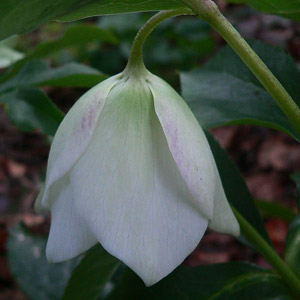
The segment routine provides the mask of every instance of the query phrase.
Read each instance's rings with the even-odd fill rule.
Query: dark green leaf
[[[252,6],[258,10],[270,14],[275,14],[280,15],[284,17],[289,18],[300,21],[300,4],[299,0],[244,0],[227,0],[228,2],[239,3],[244,3]]]
[[[295,182],[297,186],[298,193],[297,200],[298,210],[298,214],[291,223],[289,228],[288,233],[285,244],[285,258],[287,262],[294,270],[299,276],[300,274],[300,216],[299,212],[300,206],[300,171],[296,171],[298,172],[293,173],[291,177]]]
[[[58,19],[61,21],[72,21],[84,18],[91,16],[113,14],[124,13],[137,12],[156,11],[173,9],[185,7],[181,0],[166,0],[162,1],[152,0],[121,0],[117,1],[113,0],[106,0],[98,1],[100,0],[95,0],[81,8],[74,10],[70,13],[63,16]]]
[[[250,40],[249,43],[253,49],[260,57],[284,86],[297,103],[300,105],[300,85],[297,83],[300,79],[300,72],[296,64],[291,56],[283,51],[282,49],[256,40]],[[252,83],[256,85],[262,86],[253,74],[232,49],[228,46],[227,46],[203,68],[203,69],[231,74],[242,79],[244,81]]]
[[[53,20],[59,16],[63,15],[72,11],[78,7],[91,3],[91,0],[66,0],[62,1],[58,0],[50,0],[46,1],[28,0],[24,1],[12,0],[8,1],[2,0],[0,3],[0,40],[4,38],[17,33],[21,33],[32,30],[44,23],[48,21]]]
[[[7,112],[12,121],[16,126],[25,131],[30,131],[36,128],[49,135],[54,135],[59,125],[63,118],[63,114],[53,103],[44,92],[34,87],[24,87],[4,94],[0,96],[0,103],[4,104]]]
[[[291,222],[294,218],[296,216],[296,212],[291,208],[288,206],[281,203],[275,202],[270,202],[262,200],[255,200],[255,203],[257,207],[263,216],[274,218],[277,218],[287,222]]]
[[[272,244],[269,237],[265,227],[259,214],[256,208],[252,197],[241,174],[240,173],[235,164],[225,151],[221,148],[218,142],[214,139],[212,135],[207,132],[206,134],[215,159],[226,195],[229,201],[243,216],[260,234],[271,246]]]
[[[108,14],[143,11],[153,11],[171,9],[184,6],[180,0],[166,0],[162,1],[152,0],[117,0],[119,1],[111,0],[46,0],[48,1],[30,0],[23,1],[15,0],[1,0],[0,5],[0,40],[13,34],[26,32],[32,30],[45,23],[51,20],[55,20],[59,19],[65,21],[71,21],[97,15]]]
[[[263,88],[251,72],[234,52],[227,46],[210,62],[201,69],[186,73],[182,73],[181,78],[183,95],[203,127],[208,128],[232,124],[250,124],[269,127],[281,130],[288,133],[300,141],[300,136],[272,98]],[[282,83],[298,104],[300,103],[300,73],[296,65],[291,58],[280,49],[258,42],[252,42],[251,45],[269,67],[274,74]]]
[[[0,85],[0,94],[10,89],[22,87],[30,85],[44,86],[83,87],[91,87],[95,85],[108,77],[106,75],[90,67],[77,63],[71,63],[64,65],[61,67],[51,69],[49,65],[46,61],[36,60],[28,61],[15,77],[8,81]]]
[[[232,300],[251,299],[260,300],[265,299],[272,300],[292,300],[284,286],[277,276],[269,271],[247,263],[225,263],[212,265],[195,267],[179,267],[173,273],[150,288],[146,288],[142,281],[131,271],[127,270],[124,274],[120,283],[112,293],[108,299],[111,300],[142,300],[187,300],[205,300]]]
[[[120,265],[119,260],[109,254],[99,245],[98,245],[91,249],[74,271],[69,281],[62,300],[84,300],[88,299],[91,300],[98,299],[105,286],[109,281]]]
[[[295,272],[299,275],[300,275],[300,215],[298,215],[293,221],[290,225],[288,232],[288,233],[285,246],[285,258],[287,262]]]
[[[300,211],[300,171],[296,171],[298,172],[293,173],[291,177],[294,181],[296,184],[298,192],[297,195],[297,201],[298,211]]]
[[[79,259],[74,259],[67,262],[55,264],[48,264],[45,255],[46,238],[44,237],[31,234],[23,225],[17,225],[11,229],[7,246],[9,265],[11,271],[20,286],[31,300],[60,300],[62,296],[65,287],[71,275],[72,271],[79,261]]]
[[[101,29],[95,26],[84,24],[76,24],[68,27],[64,35],[59,39],[54,41],[46,42],[40,44],[36,47],[34,51],[29,54],[23,59],[19,61],[10,69],[6,73],[0,77],[0,83],[6,81],[12,77],[15,76],[28,60],[44,58],[51,54],[68,47],[76,46],[89,43],[95,41],[100,42],[117,43],[117,40],[114,35],[107,30]]]

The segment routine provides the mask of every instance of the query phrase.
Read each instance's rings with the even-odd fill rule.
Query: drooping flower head
[[[73,258],[99,242],[110,253],[120,259],[140,276],[149,287],[170,273],[194,250],[208,227],[219,232],[239,235],[239,226],[227,201],[213,156],[204,133],[197,121],[185,102],[177,92],[163,80],[147,71],[143,66],[137,69],[128,66],[124,72],[102,82],[83,95],[68,113],[56,133],[50,151],[45,187],[39,198],[37,205],[51,210],[52,219],[46,253],[49,262],[59,262]]]

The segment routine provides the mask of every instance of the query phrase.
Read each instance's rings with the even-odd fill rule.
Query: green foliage
[[[181,74],[182,90],[183,95],[186,100],[201,124],[205,128],[211,128],[224,125],[237,124],[249,124],[269,127],[281,130],[290,134],[298,140],[300,139],[299,134],[269,94],[264,89],[251,72],[228,45],[206,65],[203,68]],[[296,65],[291,58],[280,49],[255,41],[250,44],[284,86],[298,104],[300,103],[300,73]]]
[[[297,203],[298,211],[300,211],[300,170],[299,170],[291,175],[292,181],[293,179],[296,184],[298,192],[297,197]]]
[[[300,2],[297,0],[263,0],[265,1],[259,0],[227,0],[228,2],[235,3],[244,3],[252,6],[258,10],[270,14],[275,14],[280,15],[284,17],[300,21]]]
[[[120,283],[112,293],[108,299],[112,300],[116,299],[121,300],[169,300],[183,300],[187,299],[192,300],[210,299],[219,300],[231,300],[252,299],[261,300],[265,299],[272,300],[293,300],[288,294],[283,284],[276,275],[266,270],[247,263],[226,263],[204,266],[192,267],[179,267],[171,274],[152,287],[146,288],[142,281],[129,269],[124,273]]]
[[[33,87],[24,87],[5,93],[0,96],[0,103],[4,104],[7,113],[13,123],[18,127],[25,131],[31,131],[37,128],[49,135],[54,135],[58,126],[62,120],[64,115],[53,103],[46,94],[37,88]]]
[[[95,26],[84,24],[79,24],[75,25],[68,26],[65,32],[62,37],[54,41],[49,41],[41,43],[30,53],[23,59],[18,62],[4,74],[0,78],[0,83],[2,83],[13,77],[17,74],[27,61],[34,59],[44,58],[63,49],[86,44],[93,42],[104,42],[108,43],[113,44],[117,43],[116,37],[112,33],[107,30],[101,29]]]
[[[200,64],[204,57],[210,54],[215,48],[215,42],[211,34],[211,29],[208,24],[200,20],[193,18],[183,16],[166,20],[153,32],[145,44],[143,54],[146,67],[154,73],[163,77],[174,86],[178,87],[178,69],[183,70],[194,68]],[[114,74],[120,72],[124,67],[128,58],[133,40],[138,31],[151,15],[149,14],[122,14],[120,15],[100,17],[98,23],[101,29],[109,30],[115,34],[119,41],[118,45],[109,47],[100,47],[96,50],[92,51],[86,51],[83,59],[88,60],[92,66],[109,74]]]
[[[121,0],[117,1],[111,0],[66,0],[62,1],[58,0],[51,0],[45,1],[31,0],[21,1],[15,0],[7,1],[1,0],[0,5],[0,39],[4,38],[17,33],[23,33],[32,30],[45,23],[51,20],[72,21],[96,15],[121,13],[143,11],[156,11],[183,7],[181,0],[168,0],[162,1],[152,0],[148,1],[142,0]]]
[[[0,85],[0,104],[4,104],[7,112],[13,123],[22,130],[27,131],[31,131],[35,129],[39,129],[44,133],[50,135],[54,135],[59,125],[63,118],[63,114],[55,105],[52,101],[45,93],[34,86],[75,87],[91,87],[108,77],[100,72],[90,67],[76,63],[70,63],[60,67],[51,69],[46,61],[37,60],[33,60],[27,62],[16,76]]]
[[[121,0],[117,1],[111,0],[104,0],[100,1],[96,0],[92,0],[89,4],[75,10],[70,13],[63,16],[58,20],[63,21],[72,21],[88,17],[90,16],[103,15],[137,12],[156,11],[173,9],[185,7],[181,0],[166,0],[162,1],[152,0]]]
[[[91,249],[76,268],[73,273],[69,281],[63,296],[62,300],[86,300],[84,299],[94,300],[98,299],[101,293],[104,289],[106,285],[109,281],[120,265],[119,261],[108,253],[98,244],[98,245]]]
[[[298,215],[292,222],[290,225],[288,233],[286,240],[285,249],[285,258],[287,262],[299,277],[300,275],[300,215]]]
[[[80,24],[68,26],[64,34],[58,39],[54,41],[48,41],[40,44],[31,52],[5,72],[0,78],[0,91],[1,103],[5,104],[10,117],[16,126],[23,130],[28,131],[39,128],[44,133],[53,135],[61,120],[61,113],[55,113],[51,101],[41,90],[38,94],[37,89],[33,89],[38,98],[29,100],[28,95],[23,96],[21,92],[26,91],[33,86],[78,87],[91,87],[103,80],[108,76],[95,69],[78,63],[68,63],[60,67],[51,68],[48,62],[41,60],[62,50],[93,43],[103,43],[111,48],[108,52],[106,47],[98,47],[95,53],[87,53],[88,57],[80,56],[81,60],[91,61],[97,69],[104,69],[111,74],[119,72],[122,68],[122,64],[126,63],[132,41],[139,28],[149,16],[144,16],[140,14],[136,14],[130,17],[135,22],[128,22],[128,15],[101,18],[99,25],[103,28],[90,25]],[[160,70],[162,65],[169,66],[173,65],[173,68],[190,67],[197,64],[202,56],[212,49],[214,45],[209,34],[209,27],[201,22],[184,18],[178,22],[171,20],[160,29],[146,49],[146,63],[154,68],[154,72]],[[160,35],[168,36],[162,49]],[[174,71],[170,76],[168,71],[164,75],[172,81],[174,77]],[[190,46],[186,47],[184,41],[186,35]],[[43,113],[43,117],[37,117],[40,109]],[[204,50],[197,53],[197,50],[201,45]],[[197,31],[200,31],[200,40],[197,39]],[[173,47],[175,42],[179,48]],[[26,116],[20,111],[27,112]],[[43,99],[40,106],[39,99]],[[194,27],[194,32],[190,29]],[[16,100],[20,99],[20,103]]]
[[[181,0],[158,1],[154,0],[92,0],[6,1],[0,0],[0,39],[15,33],[29,31],[50,20],[70,21],[98,15],[115,14],[120,15],[100,17],[98,23],[99,27],[85,24],[70,25],[59,40],[43,42],[21,60],[12,49],[0,48],[10,61],[19,60],[0,77],[0,99],[13,123],[26,132],[37,129],[48,135],[54,135],[63,117],[62,113],[39,87],[43,86],[60,87],[91,87],[108,77],[101,70],[108,74],[119,72],[126,63],[134,36],[149,15],[141,14],[122,14],[127,12],[150,11],[183,7]],[[250,124],[269,127],[283,131],[300,141],[300,135],[251,72],[229,47],[225,48],[203,68],[181,73],[182,93],[204,129],[231,124]],[[21,287],[32,300],[96,300],[101,296],[120,266],[120,262],[109,254],[99,245],[93,247],[80,262],[80,258],[61,264],[48,265],[44,254],[46,238],[32,234],[23,226],[19,225],[11,230],[8,247],[10,269]],[[107,299],[138,299],[173,299],[223,299],[257,299],[292,300],[279,277],[272,272],[247,263],[227,263],[200,267],[181,267],[151,288],[147,288],[129,268],[124,273],[119,283]],[[175,86],[174,69],[186,70],[197,67],[203,58],[215,49],[215,43],[210,34],[210,26],[196,19],[183,17],[163,23],[145,45],[145,63],[155,73],[161,75]],[[292,221],[286,242],[285,259],[298,275],[300,263],[300,218],[291,210],[273,203],[256,201],[256,207],[244,180],[232,160],[210,134],[206,133],[215,158],[227,197],[231,204],[256,230],[267,243],[272,244],[257,208],[266,215]],[[251,45],[299,105],[300,101],[300,73],[294,61],[280,49],[257,42],[251,42]],[[300,20],[300,1],[269,0],[232,0],[232,2],[246,3],[262,11]],[[52,68],[49,63],[41,60],[63,49],[85,45],[92,42],[97,43],[97,49],[90,50],[85,47],[80,48],[80,60],[91,62],[92,67],[73,62]],[[292,176],[300,187],[300,172]]]
[[[16,126],[25,131],[31,131],[34,129],[38,129],[49,135],[54,135],[63,117],[62,112],[55,106],[50,98],[45,93],[33,86],[47,86],[91,87],[108,77],[106,75],[93,68],[77,63],[71,63],[55,68],[50,68],[49,63],[38,59],[46,57],[63,49],[93,42],[93,41],[113,44],[117,42],[115,36],[107,30],[104,30],[90,25],[78,24],[80,25],[69,26],[63,36],[57,40],[39,44],[32,52],[16,63],[0,77],[0,103],[4,104],[9,117]]]
[[[294,271],[300,276],[300,216],[299,212],[300,204],[300,171],[296,171],[298,172],[293,173],[291,177],[294,181],[296,184],[298,192],[297,198],[298,214],[293,220],[290,225],[289,228],[285,244],[285,258],[287,262]]]
[[[98,15],[115,14],[144,11],[155,11],[172,9],[185,7],[181,0],[166,0],[162,1],[152,0],[121,0],[117,1],[111,0],[69,0],[61,1],[57,0],[41,1],[34,0],[20,1],[16,0],[8,1],[1,0],[0,5],[0,40],[17,33],[23,33],[32,30],[45,23],[52,20],[68,21],[72,21]],[[263,1],[257,0],[228,0],[229,2],[249,4],[257,9],[267,13],[278,14],[293,19],[300,20],[300,13],[299,15],[300,4],[298,0],[289,0],[288,6],[285,0],[267,0]]]
[[[263,216],[267,217],[276,218],[287,222],[291,222],[294,218],[296,214],[294,210],[288,206],[278,202],[272,202],[261,200],[255,200],[255,204]]]
[[[104,74],[93,68],[77,63],[71,63],[55,68],[50,68],[49,63],[42,60],[32,60],[27,62],[20,70],[16,76],[0,85],[0,94],[6,91],[14,88],[18,88],[30,85],[42,86],[71,87],[92,87],[108,77]]]
[[[265,227],[259,214],[255,206],[253,199],[241,174],[238,170],[235,164],[225,151],[220,147],[219,143],[215,140],[211,134],[207,132],[206,134],[212,151],[215,159],[222,182],[227,198],[231,205],[233,205],[243,216],[271,246],[272,244],[269,237]]]
[[[71,260],[67,262],[56,264],[49,264],[47,261],[45,256],[46,238],[30,233],[24,226],[19,224],[11,229],[7,246],[9,265],[11,271],[20,286],[31,300],[60,300],[62,296],[65,287],[69,279],[74,268],[78,264],[79,259]]]

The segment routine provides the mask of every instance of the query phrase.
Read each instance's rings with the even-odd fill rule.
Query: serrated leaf
[[[30,53],[23,59],[19,61],[14,65],[5,73],[0,77],[0,84],[8,80],[16,75],[24,65],[24,64],[30,60],[44,58],[54,53],[66,48],[85,44],[97,41],[98,42],[105,42],[114,44],[117,43],[117,39],[112,33],[107,30],[104,30],[96,26],[85,24],[76,24],[68,27],[62,37],[54,41],[52,41],[41,43]]]
[[[108,299],[112,300],[116,299],[121,300],[169,300],[203,300],[239,300],[244,299],[267,300],[292,300],[287,291],[284,285],[275,274],[251,264],[245,263],[225,263],[212,265],[193,267],[179,267],[171,274],[150,288],[146,288],[142,281],[131,271],[127,270],[124,274],[120,283],[111,294]]]
[[[62,112],[57,108],[46,94],[37,88],[33,87],[24,87],[4,94],[0,96],[0,104],[4,104],[7,114],[15,125],[19,128],[25,131],[31,131],[34,129],[39,129],[43,132],[49,135],[54,135],[58,127],[64,116]]]
[[[44,237],[32,234],[24,226],[19,224],[11,229],[7,245],[9,266],[12,273],[23,290],[31,300],[60,300],[62,296],[65,287],[69,279],[74,268],[78,263],[80,259],[74,259],[67,262],[56,264],[49,264],[46,259],[45,254],[45,248],[47,239]]]
[[[105,286],[109,281],[120,265],[120,261],[106,252],[100,244],[91,249],[74,271],[69,281],[63,296],[62,300],[86,300],[84,299],[94,300],[98,299]]]
[[[41,60],[33,60],[27,62],[17,75],[10,80],[0,85],[0,94],[10,89],[33,85],[41,86],[70,87],[92,87],[108,77],[104,74],[93,68],[77,63],[69,63],[57,68],[50,68],[49,63]]]
[[[232,124],[249,124],[274,128],[285,132],[300,140],[299,134],[269,94],[264,89],[251,72],[244,64],[238,56],[227,46],[203,68],[194,71],[181,74],[182,91],[183,95],[186,100],[201,124],[205,128],[210,128]],[[298,104],[300,103],[300,73],[296,65],[291,58],[280,49],[258,42],[250,42],[253,48],[276,76]]]

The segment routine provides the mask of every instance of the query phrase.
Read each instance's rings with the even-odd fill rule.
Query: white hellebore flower
[[[50,152],[45,187],[36,205],[51,210],[52,219],[46,254],[49,262],[59,262],[70,259],[86,251],[98,242],[110,253],[125,263],[141,277],[147,286],[154,284],[174,270],[194,250],[208,227],[218,232],[239,235],[239,227],[226,198],[214,159],[205,135],[186,103],[171,86],[145,69],[140,73],[127,68],[124,72],[102,82],[83,95],[66,115],[54,138]]]

